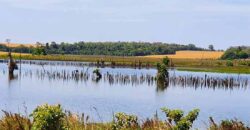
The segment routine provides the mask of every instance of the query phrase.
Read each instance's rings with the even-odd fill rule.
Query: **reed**
[[[112,73],[106,72],[102,74],[101,69],[96,69],[99,71],[94,71],[95,73],[89,71],[90,67],[94,68],[91,63],[75,62],[56,62],[34,61],[22,61],[22,63],[29,64],[35,64],[41,66],[41,68],[34,70],[30,69],[22,70],[22,72],[17,75],[21,77],[26,77],[35,78],[39,80],[51,80],[49,81],[57,80],[66,81],[85,82],[90,81],[97,82],[101,81],[102,82],[107,82],[111,85],[131,85],[133,86],[146,84],[149,86],[157,86],[157,89],[162,90],[160,91],[167,89],[169,86],[174,87],[190,87],[199,88],[220,89],[228,89],[245,88],[249,86],[249,78],[244,77],[240,76],[235,77],[231,76],[210,76],[206,74],[198,76],[193,76],[188,74],[186,75],[181,75],[169,74],[166,67],[159,68],[159,73],[157,75],[153,74],[134,74]],[[50,65],[55,66],[59,65],[72,66],[78,66],[80,67],[85,66],[81,69],[71,70],[64,69],[60,70],[55,69],[49,70],[44,69],[44,65]],[[158,82],[157,83],[158,79],[163,79],[164,83]],[[5,74],[5,72],[3,69],[2,73]]]

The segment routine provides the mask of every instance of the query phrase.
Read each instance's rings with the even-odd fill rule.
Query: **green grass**
[[[191,68],[185,67],[177,67],[177,70],[181,71],[185,71],[200,72],[208,72],[223,73],[233,73],[246,74],[250,74],[250,68],[248,67],[210,67],[212,68],[204,67]]]

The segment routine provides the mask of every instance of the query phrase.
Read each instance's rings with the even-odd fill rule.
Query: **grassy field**
[[[143,57],[152,58],[163,58],[167,56],[168,57],[172,59],[218,59],[222,56],[224,52],[220,51],[176,51],[176,54],[170,55],[153,55],[145,56]]]
[[[102,61],[115,64],[113,65],[116,66],[121,66],[142,67],[154,67],[157,62],[161,62],[163,57],[166,57],[164,56],[159,57],[153,56],[137,56],[139,57],[133,56],[128,57],[116,56],[111,56],[89,55],[44,55],[46,56],[41,55],[21,54],[21,58],[23,59],[30,60],[49,60],[54,61],[52,60],[63,61],[76,61],[93,62],[97,63],[97,61]],[[171,62],[173,66],[180,70],[197,71],[215,72],[234,73],[246,73],[250,74],[250,60],[236,60],[232,61],[233,65],[234,66],[227,66],[228,61],[224,60],[214,59],[210,59],[188,58],[184,59],[180,58],[170,58]],[[7,52],[0,52],[0,59],[7,59]],[[18,53],[14,53],[12,54],[15,59],[19,59],[20,58],[20,54]],[[207,52],[205,53],[209,53],[211,52]]]
[[[1,52],[0,50],[0,56],[2,57],[6,57],[7,59],[7,56],[8,52]],[[16,56],[20,56],[20,53],[12,53],[12,55],[16,57]],[[27,56],[32,54],[21,53],[21,56]]]
[[[32,44],[28,44],[27,42],[27,44],[13,43],[8,44],[6,43],[0,43],[0,45],[3,45],[8,46],[12,48],[15,48],[21,46],[21,45],[27,47],[33,47],[37,45],[30,43]]]

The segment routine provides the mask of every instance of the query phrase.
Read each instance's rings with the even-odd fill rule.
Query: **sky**
[[[213,44],[216,49],[225,49],[230,46],[245,45],[250,45],[250,0],[0,0],[0,42],[3,42],[7,38],[11,39],[11,42],[20,43],[51,42],[51,41],[62,42],[93,41],[137,41],[158,42],[188,44],[192,43],[200,47],[207,48],[209,44]]]

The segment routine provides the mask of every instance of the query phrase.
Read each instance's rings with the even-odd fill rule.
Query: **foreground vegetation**
[[[137,129],[150,130],[188,130],[192,128],[193,124],[197,118],[200,110],[196,109],[192,110],[186,114],[182,110],[176,109],[172,110],[165,107],[161,109],[166,116],[166,120],[159,120],[157,113],[153,118],[144,120],[139,120],[137,116],[124,113],[116,113],[113,117],[113,121],[104,123],[92,122],[90,121],[90,117],[83,114],[81,115],[74,114],[68,111],[64,111],[60,105],[50,105],[46,104],[37,107],[29,116],[23,116],[19,114],[14,114],[4,111],[3,112],[4,114],[0,120],[0,129],[3,130],[98,130],[133,130]],[[249,128],[241,122],[236,120],[224,120],[217,124],[210,116],[210,126],[206,129],[213,130],[249,130]]]

